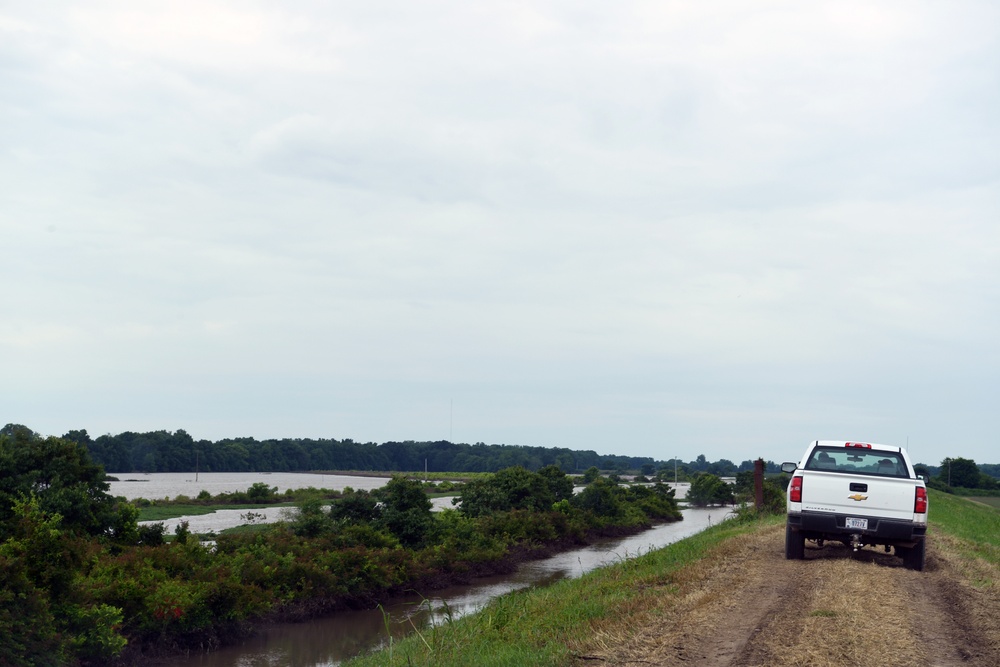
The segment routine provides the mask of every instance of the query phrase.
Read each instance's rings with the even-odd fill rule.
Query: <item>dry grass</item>
[[[751,534],[736,536],[717,546],[706,558],[672,575],[672,590],[650,600],[632,615],[603,623],[579,647],[587,659],[620,666],[696,664],[705,667],[826,667],[954,665],[1000,665],[1000,605],[994,584],[997,569],[990,563],[962,555],[962,545],[945,536],[936,536],[929,553],[928,572],[907,571],[895,556],[867,549],[853,555],[840,545],[807,550],[806,561],[784,560],[782,527],[776,525]]]

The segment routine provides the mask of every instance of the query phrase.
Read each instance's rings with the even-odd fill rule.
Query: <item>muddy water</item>
[[[427,592],[428,599],[416,597],[396,601],[388,607],[388,621],[379,610],[343,612],[299,624],[283,624],[270,627],[243,644],[214,652],[155,663],[161,667],[333,667],[350,658],[383,645],[390,631],[397,637],[404,635],[414,627],[422,628],[443,622],[445,613],[458,617],[478,610],[494,597],[531,586],[543,586],[565,578],[573,578],[600,566],[638,555],[680,540],[724,519],[729,509],[683,509],[684,521],[662,525],[631,537],[609,540],[542,560],[523,564],[514,574],[478,580],[472,585]]]
[[[123,496],[128,499],[143,498],[157,500],[185,495],[194,499],[203,489],[214,495],[226,492],[246,491],[253,483],[263,483],[277,488],[279,494],[288,489],[298,489],[310,487],[341,490],[349,486],[355,489],[377,489],[389,482],[388,477],[370,477],[305,473],[185,473],[122,473],[117,475],[118,481],[110,482],[110,495]]]

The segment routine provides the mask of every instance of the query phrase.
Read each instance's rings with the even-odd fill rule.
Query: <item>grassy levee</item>
[[[496,599],[478,613],[413,634],[376,653],[349,661],[344,667],[377,667],[411,666],[460,667],[470,665],[494,667],[537,666],[564,667],[573,662],[573,657],[592,650],[593,637],[609,626],[639,623],[645,611],[657,607],[656,600],[674,594],[691,576],[692,566],[712,553],[725,553],[728,541],[741,534],[774,527],[784,522],[783,514],[756,521],[727,521],[667,547],[596,570],[578,579],[562,581],[546,588],[526,590]],[[981,587],[993,585],[992,574],[1000,561],[1000,511],[967,499],[931,490],[930,539],[945,553],[956,553],[968,563],[963,573],[970,584]],[[990,563],[993,567],[978,567],[976,563]]]
[[[993,565],[1000,565],[1000,511],[984,504],[931,489],[930,492],[930,508],[928,518],[930,526],[930,539],[934,540],[937,536],[951,538],[955,547],[965,558],[980,558]]]
[[[685,568],[717,549],[725,549],[727,539],[784,522],[784,515],[758,520],[724,522],[666,547],[630,558],[591,572],[578,579],[560,581],[548,587],[517,592],[496,599],[478,613],[414,633],[376,653],[350,660],[345,667],[435,666],[440,667],[477,665],[487,667],[566,666],[575,655],[590,648],[587,643],[597,630],[607,625],[620,625],[653,606],[656,598],[675,593],[685,577]]]

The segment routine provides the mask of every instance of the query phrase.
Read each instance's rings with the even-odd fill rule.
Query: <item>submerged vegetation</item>
[[[604,535],[634,532],[658,522],[681,518],[671,489],[665,485],[626,486],[598,477],[577,495],[569,478],[555,465],[532,472],[517,466],[475,480],[460,488],[456,508],[434,513],[423,483],[396,476],[378,491],[349,491],[330,499],[312,492],[299,496],[295,518],[249,532],[221,535],[212,548],[201,544],[182,523],[170,544],[163,540],[162,525],[139,526],[137,505],[111,497],[102,472],[79,443],[16,430],[0,434],[0,535],[0,598],[0,664],[41,666],[134,663],[149,653],[214,647],[246,634],[258,620],[307,617],[344,606],[370,605],[415,586],[426,590],[477,575],[511,570],[517,562]],[[262,500],[271,489],[250,487],[246,500]]]

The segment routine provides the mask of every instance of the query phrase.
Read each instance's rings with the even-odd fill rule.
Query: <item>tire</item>
[[[805,539],[801,533],[797,531],[793,531],[790,526],[786,522],[785,551],[786,559],[793,560],[799,560],[804,559],[804,545]]]
[[[903,550],[901,554],[906,568],[917,571],[923,571],[926,560],[926,542],[924,538],[916,542],[915,546],[911,548]]]

